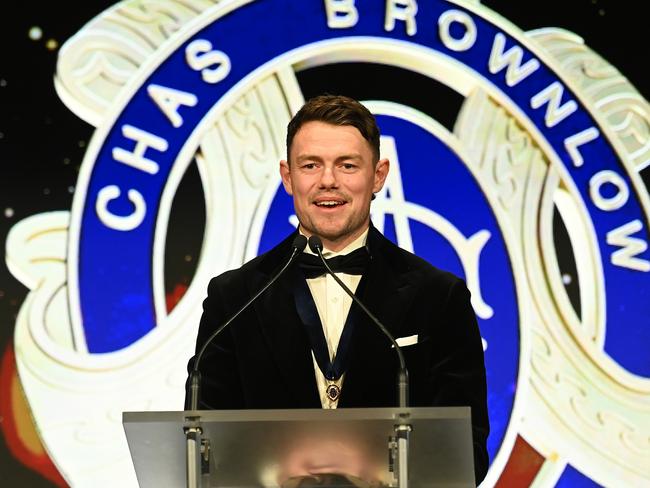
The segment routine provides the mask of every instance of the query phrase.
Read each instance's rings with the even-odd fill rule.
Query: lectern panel
[[[473,465],[469,408],[413,408],[405,410],[387,408],[381,409],[200,411],[194,412],[142,412],[124,413],[124,425],[140,487],[181,487],[185,485],[185,442],[184,427],[194,422],[200,422],[204,438],[210,441],[210,474],[204,477],[204,485],[212,487],[269,487],[290,486],[292,482],[302,476],[336,473],[344,475],[358,486],[388,486],[393,478],[389,468],[389,440],[397,424],[411,424],[409,463],[409,480],[412,487],[447,487],[474,486]]]

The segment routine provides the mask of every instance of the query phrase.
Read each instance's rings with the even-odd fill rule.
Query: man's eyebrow
[[[357,153],[350,153],[352,154],[342,155],[336,158],[337,163],[338,162],[346,160],[361,160],[363,159],[361,155]]]
[[[302,162],[307,160],[312,161],[322,162],[323,160],[320,156],[316,155],[308,154],[301,154],[303,155],[299,155],[296,159],[297,162]]]
[[[295,159],[300,162],[307,160],[321,162],[324,160],[321,156],[313,154],[302,154]],[[345,160],[359,160],[363,159],[361,154],[355,153],[349,153],[351,154],[346,154],[338,156],[335,161],[338,162]]]

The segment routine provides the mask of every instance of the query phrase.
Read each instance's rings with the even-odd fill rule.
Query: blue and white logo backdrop
[[[391,173],[371,212],[374,224],[399,245],[466,279],[483,336],[489,391],[491,469],[485,487],[519,478],[545,486],[648,483],[650,363],[648,359],[648,193],[639,174],[650,160],[647,131],[629,132],[648,112],[647,102],[607,63],[570,32],[548,29],[525,33],[475,1],[318,1],[224,1],[192,10],[177,2],[160,3],[158,11],[131,1],[94,19],[60,50],[56,90],[71,110],[97,127],[83,161],[71,211],[36,215],[15,225],[6,244],[12,273],[32,289],[15,324],[16,361],[22,384],[45,446],[70,483],[135,482],[120,433],[119,412],[126,410],[169,410],[182,408],[184,366],[191,353],[207,280],[272,247],[296,227],[291,201],[279,185],[278,160],[284,157],[285,123],[310,94],[337,91],[358,97],[375,113],[382,132],[382,155],[391,159]],[[178,303],[169,303],[168,244],[180,234],[200,239],[196,268]],[[187,226],[173,214],[192,174],[200,182],[202,225]],[[58,264],[38,265],[49,256]],[[415,85],[421,89],[415,97],[407,93]]]

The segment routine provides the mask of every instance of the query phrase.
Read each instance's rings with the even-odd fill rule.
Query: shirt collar
[[[329,258],[341,255],[344,255],[356,250],[366,245],[367,237],[368,237],[369,227],[352,242],[345,247],[341,250],[336,252],[330,250],[326,247],[323,248],[323,256]],[[304,251],[310,254],[314,254],[308,246],[306,246]],[[301,235],[305,235],[300,227],[299,226],[299,231]]]

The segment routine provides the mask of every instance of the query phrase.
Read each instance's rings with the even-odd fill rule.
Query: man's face
[[[296,133],[290,150],[289,161],[281,161],[280,170],[285,190],[293,197],[295,210],[303,231],[309,235],[316,234],[320,236],[325,246],[334,251],[341,250],[364,232],[368,225],[371,196],[382,188],[389,169],[388,160],[382,159],[374,166],[371,146],[354,126],[337,126],[318,121],[304,123]]]

